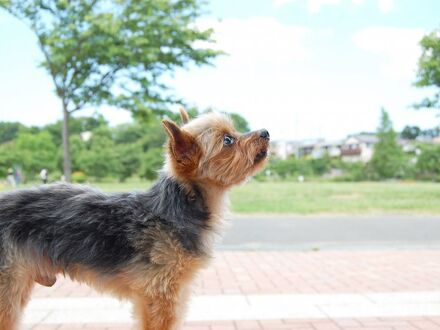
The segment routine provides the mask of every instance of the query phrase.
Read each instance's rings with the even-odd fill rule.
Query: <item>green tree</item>
[[[47,131],[43,131],[36,134],[25,132],[20,132],[15,142],[15,146],[21,162],[22,168],[26,175],[32,178],[44,168],[45,168],[50,172],[56,170],[57,166],[57,146],[54,144],[50,135]]]
[[[144,127],[146,126],[141,124],[136,122],[137,123],[131,123],[121,124],[117,126],[113,129],[113,133],[115,142],[119,144],[129,144],[134,143],[138,141],[148,133],[148,130]]]
[[[94,130],[91,138],[87,143],[87,149],[80,151],[78,166],[80,170],[84,171],[87,176],[91,176],[99,180],[109,176],[116,175],[119,169],[120,164],[117,159],[116,146],[112,138],[110,130],[106,127],[101,127],[95,130]]]
[[[247,120],[242,116],[236,113],[231,113],[229,114],[232,120],[237,131],[242,133],[249,132],[250,130],[249,124]]]
[[[0,144],[13,140],[16,138],[20,130],[24,128],[24,127],[21,123],[15,122],[0,122]]]
[[[81,160],[83,154],[87,152],[87,144],[81,139],[80,135],[71,135],[70,137],[70,141],[72,160],[72,172],[79,171],[85,172],[85,170],[82,165]]]
[[[421,133],[421,135],[429,138],[432,138],[440,136],[440,126],[438,126],[433,128],[424,130]]]
[[[166,113],[166,103],[180,101],[167,92],[167,87],[161,79],[164,75],[180,67],[185,67],[192,63],[199,65],[208,63],[220,53],[207,48],[195,47],[198,41],[211,41],[212,30],[201,30],[195,27],[194,20],[201,15],[201,7],[198,0],[163,1],[137,0],[0,0],[0,6],[28,25],[37,37],[38,45],[44,56],[44,60],[41,64],[51,76],[56,94],[61,100],[63,119],[62,135],[63,139],[64,171],[66,179],[70,181],[71,167],[69,140],[69,121],[71,114],[84,108],[105,104],[131,110],[136,116],[145,117]]]
[[[140,143],[131,143],[129,144],[122,144],[116,145],[116,159],[119,163],[116,169],[116,174],[120,182],[122,182],[133,175],[139,170],[141,163],[142,153],[142,149]]]
[[[161,124],[158,120],[154,120],[147,123],[142,123],[145,128],[145,133],[140,141],[142,149],[140,172],[141,177],[151,180],[157,177],[158,170],[162,167],[164,160],[163,156],[165,152],[164,147],[166,140],[166,135]],[[176,114],[175,119],[178,123],[179,117],[178,119]]]
[[[328,153],[326,152],[322,157],[318,158],[314,158],[310,159],[310,166],[314,174],[318,176],[321,176],[329,172],[332,168],[332,160]]]
[[[422,49],[422,54],[419,60],[416,80],[415,85],[419,87],[433,87],[437,90],[432,97],[423,99],[421,102],[415,105],[416,108],[431,108],[440,109],[440,28],[426,35],[420,42],[420,45]]]
[[[108,123],[104,117],[100,114],[96,114],[89,117],[74,117],[72,116],[69,120],[69,136],[78,135],[84,132],[93,130],[101,126],[108,126]],[[60,120],[42,127],[42,130],[46,130],[50,132],[53,138],[54,142],[57,146],[62,146],[62,138],[60,134],[62,130],[63,121]],[[73,153],[70,154],[73,156]]]
[[[378,143],[374,146],[374,152],[371,160],[369,164],[369,168],[373,179],[386,179],[398,177],[402,175],[402,170],[405,166],[405,157],[402,149],[397,142],[397,135],[393,128],[393,126],[388,113],[382,108],[381,113],[380,124],[377,131],[377,135],[379,139]]]
[[[4,178],[7,174],[8,169],[13,167],[13,165],[17,165],[21,164],[20,154],[19,153],[16,147],[15,142],[16,141],[8,141],[10,142],[0,144],[0,178]]]
[[[141,176],[147,179],[152,180],[156,177],[159,170],[162,166],[163,162],[163,156],[164,152],[163,148],[159,148],[155,147],[156,148],[151,148],[147,151],[143,153],[142,158],[141,173],[140,171]]]
[[[416,167],[417,173],[420,178],[440,180],[440,145],[431,145],[429,146],[423,146],[421,155],[417,159]]]
[[[400,135],[403,139],[414,140],[419,136],[422,134],[422,130],[417,126],[405,126]]]
[[[272,173],[277,175],[278,176],[283,179],[287,178],[291,176],[298,171],[298,160],[293,156],[290,157],[284,160],[278,159],[270,159],[268,166],[268,168]]]

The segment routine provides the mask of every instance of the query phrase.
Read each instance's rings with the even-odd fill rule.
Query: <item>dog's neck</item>
[[[203,221],[199,224],[204,228],[200,243],[206,255],[211,255],[211,250],[216,239],[222,234],[225,224],[224,220],[227,215],[228,208],[227,189],[215,185],[197,182],[193,182],[181,179],[168,172],[163,171],[160,176],[157,186],[159,190],[164,187],[162,181],[170,180],[174,182],[174,188],[176,184],[181,187],[177,189],[178,193],[185,195],[187,197],[181,197],[180,202],[184,204],[189,203],[194,206],[196,210],[202,218],[193,219],[191,223],[196,223],[197,219]],[[178,217],[182,218],[184,224],[187,220],[184,210],[189,211],[187,206],[182,205],[182,213],[178,213]],[[165,209],[158,211],[158,214],[163,214],[169,212],[172,208],[167,204],[160,203],[160,207],[165,207]],[[168,190],[163,197],[168,198]],[[152,193],[155,194],[154,187]],[[192,205],[188,207],[192,209]]]
[[[172,178],[177,181],[190,192],[192,190],[196,187],[201,190],[205,205],[210,213],[215,217],[222,217],[228,212],[229,204],[227,196],[227,192],[229,191],[229,188],[224,186],[214,184],[208,181],[202,182],[193,182],[184,178],[179,177],[178,174],[173,171],[168,160],[161,171],[163,175]]]
[[[227,196],[227,189],[218,186],[210,185],[202,185],[201,188],[202,189],[205,201],[210,213],[214,216],[219,217],[223,217],[228,210],[229,204]]]

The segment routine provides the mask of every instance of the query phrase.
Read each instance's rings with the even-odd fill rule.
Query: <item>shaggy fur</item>
[[[267,155],[269,136],[265,130],[242,135],[236,132],[228,118],[215,114],[204,115],[190,122],[187,113],[181,110],[182,119],[185,125],[181,128],[171,121],[164,120],[163,125],[169,137],[167,160],[158,180],[148,192],[106,194],[85,186],[65,184],[47,185],[32,189],[18,190],[0,196],[0,330],[16,329],[20,315],[28,300],[35,282],[48,286],[55,284],[57,274],[64,274],[75,280],[88,284],[98,289],[132,301],[142,329],[161,330],[175,329],[181,320],[191,281],[196,271],[205,265],[211,252],[213,234],[220,225],[224,207],[225,193],[231,186],[241,182],[262,167]]]

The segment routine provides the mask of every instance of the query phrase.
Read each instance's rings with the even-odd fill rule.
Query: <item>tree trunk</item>
[[[71,161],[70,156],[69,129],[69,122],[70,114],[68,110],[67,109],[65,102],[63,100],[63,122],[62,129],[63,151],[63,168],[65,180],[68,182],[71,182]]]

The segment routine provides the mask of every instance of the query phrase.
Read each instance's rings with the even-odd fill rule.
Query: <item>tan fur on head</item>
[[[180,113],[181,119],[183,123],[184,124],[188,123],[190,119],[188,113],[183,109],[185,108],[181,108],[179,109]]]
[[[266,163],[266,156],[269,146],[268,140],[261,138],[259,132],[254,132],[243,134],[236,131],[231,120],[228,116],[216,113],[207,113],[185,124],[181,129],[167,120],[164,124],[170,137],[169,147],[172,152],[169,161],[176,175],[185,179],[189,178],[198,182],[214,185],[225,188],[238,184],[260,169]],[[191,161],[186,160],[185,168],[190,163],[192,163],[190,177],[187,169],[183,174],[181,169],[182,159],[175,150],[182,146],[180,154],[185,154]],[[224,145],[224,139],[227,134],[233,139],[232,145]]]

